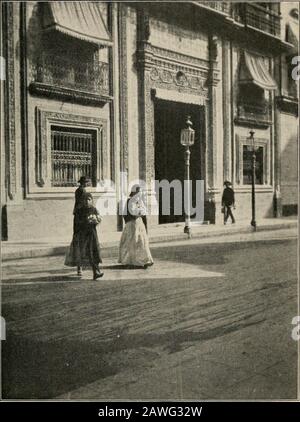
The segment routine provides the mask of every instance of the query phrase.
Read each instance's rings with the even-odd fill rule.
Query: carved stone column
[[[121,3],[118,3],[119,11],[118,19],[119,33],[119,57],[120,55],[119,64],[119,78],[120,100],[120,137],[121,141],[120,158],[120,166],[121,172],[128,172],[128,86],[127,82],[128,80],[127,57],[127,6]]]
[[[118,174],[120,175],[119,180],[117,180],[119,190],[118,199],[118,206],[119,210],[123,208],[123,203],[127,194],[128,186],[128,53],[127,20],[127,6],[120,2],[115,5],[118,13],[117,21],[118,27],[118,36],[117,45],[115,45],[115,63],[118,63],[115,78],[118,78],[114,86],[115,87],[114,94],[118,99],[115,103],[116,112],[119,122],[119,130],[118,134],[119,142],[116,151],[120,154],[116,161],[119,163]],[[124,222],[121,214],[118,218],[118,229],[121,230]]]
[[[15,50],[14,45],[15,41],[14,24],[14,3],[7,2],[3,4],[3,28],[4,38],[3,42],[4,46],[4,56],[6,60],[6,76],[4,97],[5,117],[5,140],[6,162],[6,170],[5,174],[6,178],[6,184],[7,194],[10,199],[14,200],[16,195],[17,187],[16,160],[16,124],[15,117],[16,113],[15,94]]]
[[[280,142],[281,138],[281,115],[280,110],[276,107],[274,115],[275,122],[274,129],[275,127],[274,142],[274,216],[278,218],[282,216],[282,212],[281,189],[281,146]]]
[[[117,203],[117,211],[122,204],[121,202],[122,196],[123,181],[120,176],[121,166],[121,152],[120,129],[120,104],[119,100],[120,86],[120,65],[119,60],[120,56],[119,43],[119,32],[120,28],[118,24],[120,19],[119,14],[119,7],[118,3],[111,3],[109,6],[109,26],[114,44],[114,47],[110,49],[110,78],[112,94],[114,99],[110,104],[111,122],[111,150],[111,159],[113,163],[111,171],[112,179],[115,184]],[[122,231],[123,220],[118,212],[117,219],[117,228]]]
[[[145,181],[149,190],[151,186],[150,184],[154,177],[155,172],[154,169],[154,106],[151,97],[151,86],[149,74],[149,69],[145,68],[140,69],[139,89],[139,142],[140,154],[139,158],[140,170],[139,175],[141,180]]]
[[[153,102],[151,98],[151,89],[150,74],[151,66],[147,64],[146,55],[152,53],[147,53],[147,46],[150,34],[149,18],[144,8],[137,9],[137,46],[138,68],[138,86],[139,98],[138,102],[139,106],[139,132],[140,162],[140,178],[147,183],[149,189],[151,180],[154,176],[154,131],[153,133],[154,117]]]
[[[147,193],[147,207],[150,214],[155,202],[155,194],[153,182],[155,178],[155,161],[154,138],[154,105],[151,96],[151,90],[152,82],[150,78],[151,65],[147,61],[147,56],[151,55],[147,48],[150,34],[149,16],[144,8],[137,9],[138,13],[137,20],[137,58],[138,80],[138,99],[139,121],[139,178],[146,183]],[[157,216],[152,216],[150,222],[157,223]]]
[[[207,205],[207,216],[212,223],[218,223],[221,221],[220,204],[220,184],[219,182],[221,169],[219,165],[223,166],[223,161],[218,155],[218,142],[222,142],[222,139],[218,139],[218,126],[219,122],[222,118],[222,116],[217,116],[217,100],[218,102],[217,86],[219,82],[219,72],[217,67],[218,49],[218,39],[212,35],[209,38],[209,59],[210,65],[208,81],[209,94],[208,111],[208,123],[207,164],[207,185],[208,187],[206,195]]]
[[[282,216],[282,211],[281,188],[281,114],[279,106],[275,101],[274,105],[275,109],[274,114],[274,131],[275,129],[274,138],[274,216],[278,218]],[[281,73],[282,59],[281,55],[275,62],[275,72],[277,75],[277,80],[279,80],[279,90],[278,94],[280,95],[281,87]]]
[[[231,49],[230,40],[223,40],[222,51],[222,77],[223,99],[223,180],[233,180],[232,163],[232,88]]]

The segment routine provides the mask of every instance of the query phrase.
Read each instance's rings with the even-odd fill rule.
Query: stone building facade
[[[281,3],[281,14],[282,18],[281,33],[282,39],[290,43],[295,47],[280,56],[280,62],[278,67],[282,73],[278,76],[279,87],[276,100],[277,123],[276,127],[278,150],[275,159],[277,164],[278,174],[278,183],[280,190],[278,213],[285,215],[296,214],[298,205],[297,199],[299,190],[298,186],[299,176],[298,178],[299,148],[298,144],[299,134],[298,108],[299,94],[299,84],[291,77],[291,73],[295,70],[295,62],[293,65],[293,57],[299,56],[299,4],[295,3]]]
[[[116,211],[121,196],[136,179],[146,181],[148,198],[156,196],[151,182],[155,179],[184,180],[184,150],[180,143],[180,131],[190,114],[195,132],[195,143],[191,150],[191,180],[203,179],[205,188],[205,219],[213,224],[221,224],[221,197],[224,180],[231,179],[236,193],[237,219],[251,219],[251,165],[252,143],[248,133],[253,129],[256,149],[256,188],[257,220],[297,211],[297,160],[298,134],[297,87],[291,77],[290,61],[298,50],[297,3],[261,3],[193,2],[177,3],[35,2],[7,3],[2,4],[1,15],[2,28],[1,43],[5,65],[5,79],[1,84],[1,150],[2,238],[10,240],[51,238],[65,239],[70,237],[72,230],[72,213],[76,183],[81,174],[88,174],[93,182],[90,190],[96,199],[101,198],[114,204]],[[116,214],[104,217],[102,231],[120,230],[120,219]],[[183,219],[181,217],[151,216],[151,224],[169,223]]]

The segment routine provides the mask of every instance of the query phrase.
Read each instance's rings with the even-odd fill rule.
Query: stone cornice
[[[46,84],[36,82],[32,82],[29,87],[29,90],[32,95],[47,96],[45,97],[53,98],[65,101],[69,101],[87,105],[104,105],[107,103],[112,101],[113,97],[109,96],[103,96],[83,91],[80,91],[62,87],[58,87]]]
[[[140,42],[138,45],[137,57],[137,61],[140,66],[146,67],[159,66],[175,70],[180,70],[194,74],[200,75],[202,70],[202,72],[207,72],[210,66],[209,60],[200,59],[170,50],[154,46],[149,43],[145,42]]]

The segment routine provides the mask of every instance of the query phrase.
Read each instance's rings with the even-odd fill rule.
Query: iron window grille
[[[84,175],[91,179],[93,186],[96,186],[96,146],[95,131],[89,131],[81,129],[53,126],[51,128],[51,164],[52,168],[51,183],[52,187],[69,187],[76,186],[80,177]]]

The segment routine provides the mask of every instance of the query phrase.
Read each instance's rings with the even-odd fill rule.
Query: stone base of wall
[[[274,200],[274,196],[273,192],[256,192],[256,219],[273,218],[275,217]],[[251,221],[252,215],[252,211],[251,192],[236,192],[235,196],[236,198],[236,208],[233,212],[237,221]],[[204,208],[204,221],[210,224],[223,225],[223,215],[221,212],[221,203],[218,196],[217,201],[205,201]],[[148,225],[155,228],[159,226],[157,216],[148,216]]]
[[[282,214],[283,216],[287,216],[298,215],[298,205],[296,204],[291,204],[289,205],[283,205],[282,208]]]
[[[7,240],[12,241],[27,241],[34,240],[41,241],[44,239],[58,241],[70,241],[72,237],[73,227],[73,215],[74,199],[68,199],[26,200],[20,205],[7,205]],[[117,216],[104,216],[101,225],[101,232],[117,231]]]
[[[70,241],[72,237],[73,225],[73,209],[74,203],[73,199],[47,199],[43,200],[26,200],[20,205],[8,205],[6,210],[7,228],[7,239],[2,240],[17,241],[29,241],[33,240],[40,241],[44,239],[56,241]],[[256,197],[256,219],[269,218],[274,217],[274,208],[273,193],[257,192]],[[251,220],[251,192],[236,192],[236,209],[234,213],[237,221]],[[218,225],[223,224],[223,216],[221,212],[221,204],[212,202],[207,202],[205,209],[205,220]],[[120,228],[120,222],[117,216],[104,216],[100,228],[100,233],[116,232]],[[297,214],[297,205],[285,205],[283,209],[286,215]],[[148,216],[148,223],[149,227],[158,227],[158,216]]]
[[[274,218],[274,196],[273,192],[256,192],[255,199],[256,205],[255,209],[256,213],[256,220],[264,218]],[[236,209],[234,212],[237,222],[246,220],[251,222],[252,214],[252,209],[251,192],[235,192]]]
[[[290,205],[296,206],[298,203],[298,191],[299,187],[297,182],[286,182],[285,184],[281,186],[281,191],[282,205],[285,206],[292,206]]]

